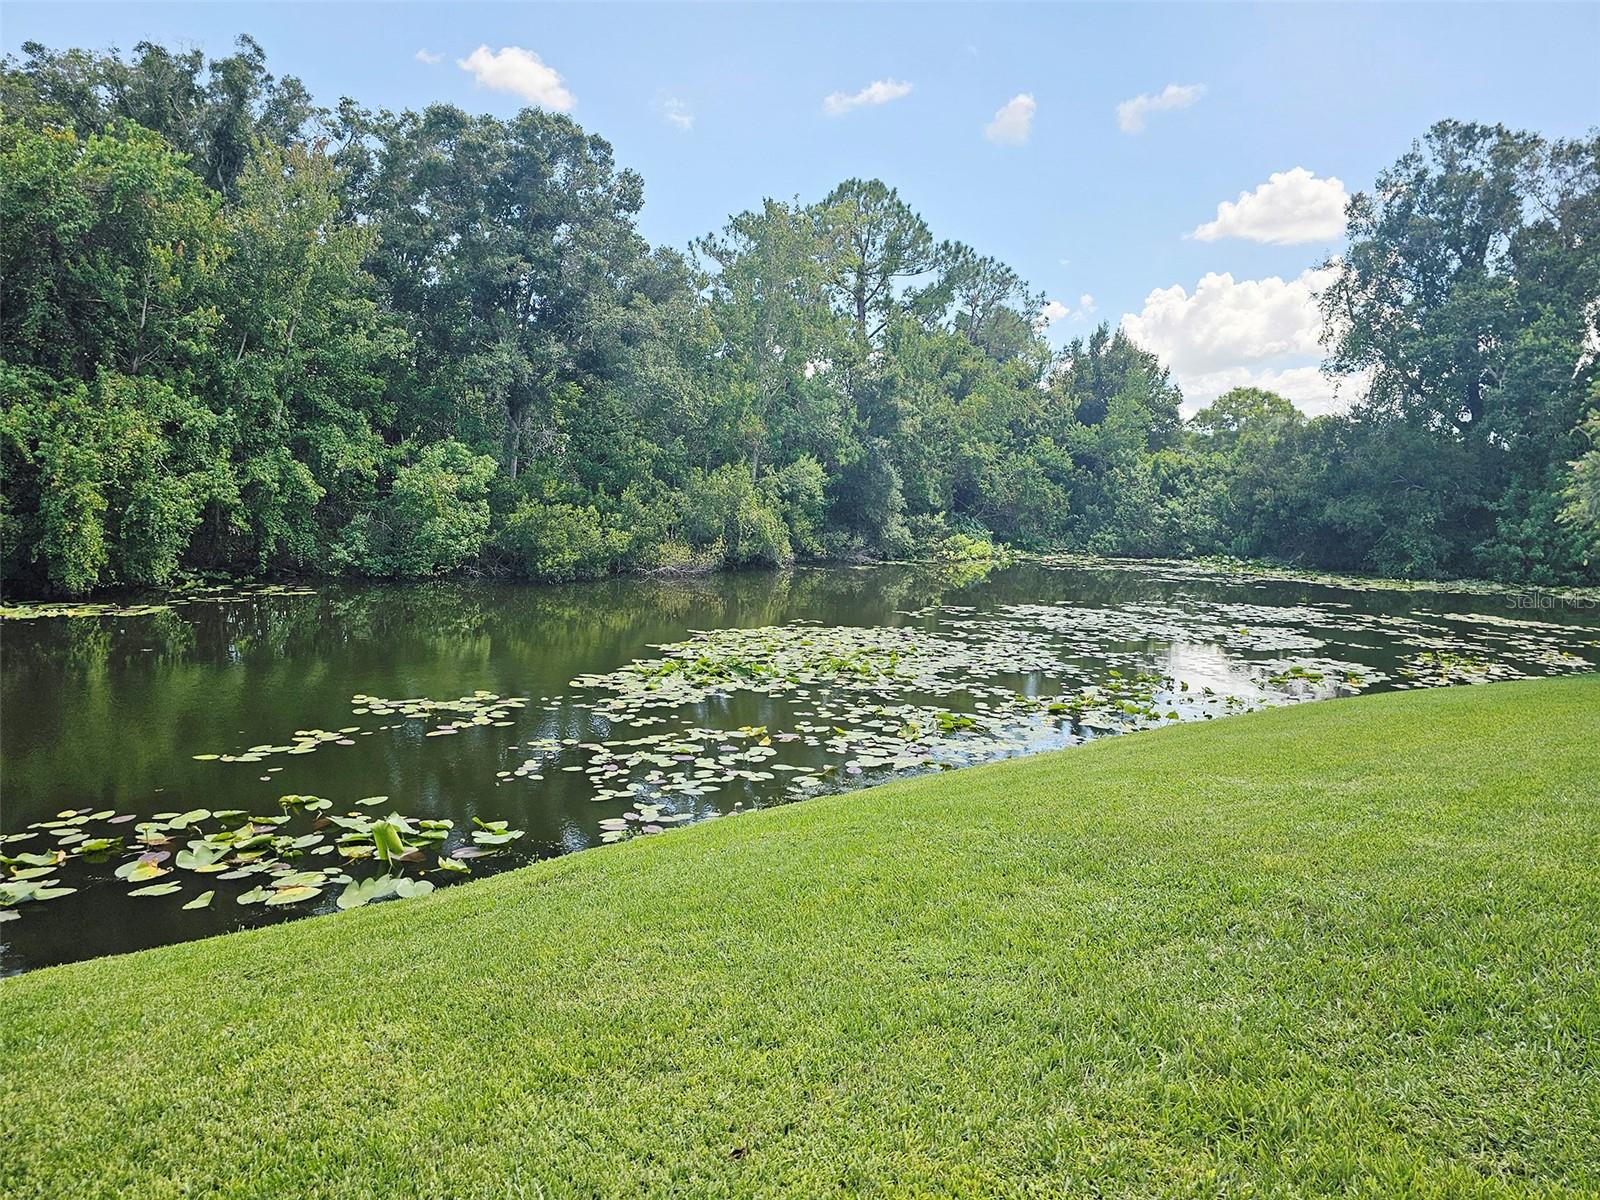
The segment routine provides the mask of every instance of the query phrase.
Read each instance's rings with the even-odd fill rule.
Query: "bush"
[[[611,571],[630,540],[625,533],[608,532],[600,512],[594,507],[526,499],[519,504],[508,519],[497,540],[498,546],[512,556],[518,573],[533,579],[557,581],[599,577]]]
[[[801,457],[768,475],[762,481],[761,490],[785,522],[791,544],[800,554],[816,556],[824,552],[821,537],[826,518],[826,471],[815,458],[808,455]]]
[[[375,573],[411,578],[440,574],[457,569],[481,552],[490,524],[489,489],[497,467],[492,457],[475,455],[466,447],[452,439],[425,446],[413,463],[397,471],[390,493],[382,535],[376,539],[378,548],[367,568]]]
[[[775,565],[792,561],[793,555],[786,524],[776,508],[756,487],[744,464],[727,464],[709,473],[695,472],[685,490],[685,525],[692,543],[703,547],[719,542],[723,545],[723,558],[729,565],[761,564]]]
[[[943,563],[999,563],[1012,560],[1016,555],[1006,547],[998,546],[987,538],[964,533],[952,533],[935,545],[933,555],[936,561]]]
[[[102,372],[92,382],[56,386],[39,372],[6,368],[0,370],[0,442],[4,446],[6,577],[33,571],[57,591],[78,595],[99,587],[123,585],[158,586],[171,581],[207,500],[224,486],[214,447],[216,420],[204,406],[162,382]]]

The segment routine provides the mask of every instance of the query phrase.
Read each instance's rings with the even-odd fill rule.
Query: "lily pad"
[[[316,898],[322,894],[322,887],[298,885],[275,890],[265,901],[267,906],[280,906],[297,903]]]
[[[132,896],[159,896],[172,894],[180,890],[182,885],[176,882],[169,882],[150,885],[132,890],[128,894]]]

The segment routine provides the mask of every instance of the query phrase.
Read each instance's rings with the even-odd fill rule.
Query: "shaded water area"
[[[616,580],[557,587],[469,583],[244,590],[0,622],[0,902],[0,973],[189,939],[425,890],[543,858],[811,795],[1153,726],[1356,692],[1564,673],[1600,667],[1600,605],[1588,597],[1397,589],[1176,564],[1019,564],[987,572],[892,566],[732,574],[687,580]]]

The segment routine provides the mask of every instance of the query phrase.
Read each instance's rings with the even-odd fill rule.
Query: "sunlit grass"
[[[508,1197],[550,1195],[1592,1195],[1600,1178],[1600,676],[1337,700],[1107,741],[1076,750],[816,800],[589,852],[408,902],[34,973],[0,984],[0,1194],[7,1196]]]

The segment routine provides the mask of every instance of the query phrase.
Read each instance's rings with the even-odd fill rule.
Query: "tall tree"
[[[75,130],[82,136],[103,132],[119,121],[131,121],[157,133],[188,158],[189,166],[211,187],[230,195],[258,140],[282,147],[303,143],[320,114],[300,80],[290,75],[278,80],[267,70],[264,51],[251,37],[240,36],[234,54],[208,60],[199,50],[177,53],[146,41],[136,45],[132,59],[124,59],[115,49],[103,54],[75,49],[57,53],[35,42],[24,43],[20,63],[8,58],[0,74],[0,101],[12,118],[36,126],[48,123]]]
[[[894,315],[905,307],[897,288],[929,273],[937,264],[936,246],[924,220],[900,199],[896,191],[877,180],[850,179],[840,184],[813,209],[826,279],[843,311],[852,318],[862,343],[875,344]]]
[[[1024,280],[1009,266],[992,257],[981,255],[962,242],[941,243],[938,252],[938,281],[928,292],[924,302],[929,307],[942,306],[953,329],[997,361],[1035,355],[1041,346],[1036,320],[1045,302],[1044,294],[1032,292]]]
[[[1460,431],[1483,431],[1487,393],[1501,382],[1515,321],[1510,260],[1512,239],[1522,225],[1523,184],[1541,146],[1537,138],[1498,127],[1442,121],[1414,148],[1379,176],[1372,192],[1358,192],[1348,203],[1348,246],[1322,302],[1329,333],[1331,367],[1342,373],[1370,372],[1366,406],[1449,423]]]
[[[716,409],[716,440],[747,459],[755,475],[765,462],[784,462],[805,453],[835,464],[851,431],[843,368],[851,353],[847,323],[829,307],[830,279],[818,243],[816,227],[801,205],[767,200],[762,209],[737,215],[720,234],[698,240],[695,247],[709,271],[707,292],[720,346],[710,361],[710,399]],[[715,453],[715,444],[706,444],[706,453]]]
[[[609,143],[584,133],[570,118],[529,109],[509,121],[470,116],[451,106],[435,105],[420,113],[381,114],[355,132],[375,144],[373,167],[361,177],[356,210],[378,227],[379,239],[370,263],[394,307],[403,315],[422,353],[410,413],[418,432],[492,445],[513,479],[529,459],[562,453],[559,407],[614,366],[615,310],[649,295],[656,266],[632,222],[643,200],[639,176],[616,168]]]
[[[1418,502],[1433,511],[1452,506],[1460,522],[1441,529],[1447,570],[1484,570],[1505,577],[1547,580],[1575,570],[1583,551],[1578,539],[1556,521],[1561,477],[1582,446],[1576,429],[1587,407],[1596,365],[1584,352],[1589,307],[1600,288],[1600,137],[1556,143],[1502,127],[1445,121],[1378,178],[1374,190],[1354,195],[1348,207],[1348,247],[1322,300],[1332,370],[1369,380],[1356,419],[1395,419],[1436,438],[1439,455],[1454,455],[1453,442],[1464,444],[1475,465],[1462,481],[1470,495],[1433,496]]]

